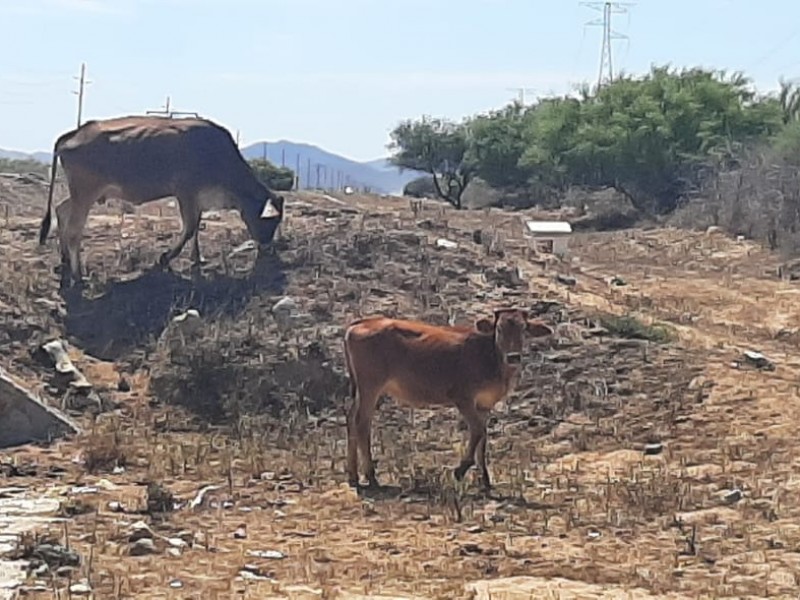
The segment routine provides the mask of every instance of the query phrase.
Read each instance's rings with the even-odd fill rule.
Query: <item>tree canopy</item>
[[[733,162],[742,149],[757,143],[781,143],[787,154],[800,147],[800,92],[785,83],[778,95],[760,96],[751,88],[750,81],[741,74],[697,68],[678,70],[663,65],[637,77],[625,75],[593,92],[585,87],[577,94],[546,98],[527,108],[517,103],[457,123],[429,117],[402,122],[395,128],[389,148],[395,152],[392,161],[401,167],[418,169],[433,174],[440,196],[460,208],[460,193],[472,177],[479,177],[496,187],[546,186],[562,190],[570,186],[613,187],[625,194],[637,209],[654,214],[670,212],[676,207],[681,196],[694,186],[705,168]]]
[[[259,159],[254,159],[249,161],[249,165],[258,179],[270,189],[278,191],[289,191],[293,189],[295,180],[295,174],[293,170],[285,167],[279,167],[267,160]]]

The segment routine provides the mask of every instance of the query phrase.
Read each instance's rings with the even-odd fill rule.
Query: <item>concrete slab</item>
[[[48,406],[23,387],[11,379],[8,373],[0,367],[0,448],[42,441],[48,441],[61,436],[79,432],[79,426],[61,412]]]

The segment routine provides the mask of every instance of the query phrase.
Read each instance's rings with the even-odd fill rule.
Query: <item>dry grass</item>
[[[121,407],[93,416],[81,413],[85,435],[44,448],[27,447],[7,452],[18,465],[37,463],[37,474],[7,479],[62,498],[67,523],[48,532],[83,557],[70,580],[88,579],[97,598],[322,598],[386,595],[449,598],[471,597],[466,583],[516,576],[535,577],[536,597],[604,597],[603,593],[641,597],[793,597],[797,586],[800,504],[797,449],[792,439],[799,413],[792,325],[799,317],[790,284],[766,276],[773,257],[745,243],[673,230],[575,236],[575,264],[545,261],[525,249],[518,216],[494,211],[459,214],[388,199],[346,197],[347,209],[311,195],[293,199],[277,257],[256,265],[249,254],[226,255],[247,237],[235,216],[208,222],[200,243],[209,264],[200,278],[191,279],[186,258],[177,261],[175,274],[142,274],[177,230],[173,209],[153,207],[120,220],[113,206],[99,207],[84,238],[85,259],[93,271],[84,297],[59,297],[54,274],[56,248],[40,254],[35,247],[36,224],[20,204],[0,236],[0,302],[6,322],[0,333],[4,365],[49,394],[57,405],[63,392],[29,351],[50,336],[67,334],[75,347],[75,361],[104,397]],[[461,484],[451,478],[465,433],[452,411],[411,411],[382,402],[373,434],[382,490],[359,495],[347,488],[343,471],[346,382],[341,357],[341,326],[353,316],[378,311],[443,322],[473,318],[499,303],[541,304],[555,302],[547,318],[561,323],[555,347],[530,346],[520,391],[491,421],[489,463],[497,489],[490,498],[481,494],[472,474]],[[157,341],[172,315],[196,307],[203,322],[196,336],[184,342]],[[762,351],[779,366],[774,373],[730,366],[747,347]],[[152,530],[155,555],[130,556],[132,526],[144,520]],[[295,299],[301,317],[293,327],[282,330],[270,309],[285,294]],[[34,598],[53,598],[69,578],[47,575]],[[213,484],[200,507],[188,505],[201,488]],[[440,236],[459,242],[456,250],[435,247]],[[555,273],[576,277],[575,287],[555,282]],[[598,324],[606,325],[609,335],[587,335]],[[44,477],[50,464],[66,472]],[[123,375],[131,391],[117,391]],[[608,285],[615,274],[627,285]]]

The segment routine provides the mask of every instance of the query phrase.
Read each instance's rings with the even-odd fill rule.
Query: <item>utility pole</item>
[[[300,164],[301,158],[299,154],[299,152],[296,156],[295,182],[296,191],[300,189]]]
[[[535,88],[517,87],[515,88],[506,88],[510,91],[515,91],[518,93],[519,101],[520,105],[525,106],[525,92],[535,92],[536,90]]]
[[[86,72],[86,67],[85,62],[81,64],[80,76],[74,78],[79,80],[79,89],[72,92],[78,96],[77,123],[77,127],[81,127],[83,107],[85,86],[92,82],[86,80],[85,76]]]
[[[281,149],[281,165],[284,169],[285,168],[285,147]]]
[[[238,128],[236,131],[236,135],[235,139],[237,148],[239,147],[240,141],[240,132]]]
[[[262,150],[263,160],[266,164],[268,155],[267,148],[267,143],[265,140],[262,145]]]
[[[316,189],[319,189],[320,185],[320,171],[321,165],[318,163],[315,164],[316,168]]]
[[[311,185],[311,161],[310,157],[308,158],[307,159],[307,172],[306,185],[306,189],[310,189]]]
[[[613,30],[611,23],[613,14],[624,14],[628,12],[628,8],[634,6],[634,2],[610,2],[587,1],[580,4],[603,13],[602,19],[597,19],[590,21],[585,24],[591,26],[602,26],[603,30],[598,77],[598,89],[604,84],[604,73],[608,84],[613,81],[612,39],[625,39],[629,37]]]

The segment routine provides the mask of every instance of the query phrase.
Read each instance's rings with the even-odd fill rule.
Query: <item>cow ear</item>
[[[475,328],[478,332],[485,333],[492,333],[494,329],[494,323],[489,319],[485,318],[481,318],[475,321]]]
[[[280,208],[276,208],[276,203],[273,202],[272,198],[267,198],[263,209],[261,215],[260,215],[262,219],[270,219],[280,217],[281,213]]]
[[[526,328],[527,333],[533,337],[544,337],[552,335],[554,333],[553,329],[538,319],[534,321],[527,321]]]

